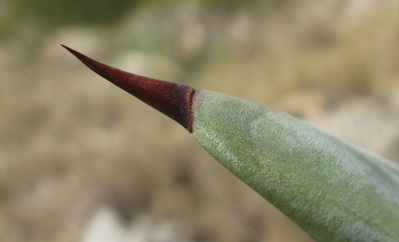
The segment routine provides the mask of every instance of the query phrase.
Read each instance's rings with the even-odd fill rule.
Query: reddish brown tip
[[[119,87],[160,111],[178,122],[190,132],[192,132],[193,121],[192,104],[192,100],[195,90],[191,87],[169,82],[154,79],[126,72],[101,63],[94,60],[64,45],[60,45],[70,52],[92,70]]]

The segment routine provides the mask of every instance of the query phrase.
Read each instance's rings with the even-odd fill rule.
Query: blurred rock
[[[298,118],[302,119],[311,120],[320,116],[325,110],[327,106],[327,100],[323,94],[319,92],[313,91],[296,91],[283,96],[275,101],[275,105],[278,110],[288,113]]]
[[[399,111],[394,104],[394,99],[384,100],[368,97],[363,97],[352,99],[344,102],[321,115],[317,118],[308,120],[318,127],[332,134],[357,145],[365,149],[394,160],[399,160],[397,143],[399,139],[398,118]],[[391,148],[396,146],[396,148]]]
[[[116,211],[109,207],[103,207],[98,209],[88,223],[86,233],[83,238],[82,242],[158,242],[174,242],[189,241],[178,232],[175,225],[168,221],[160,220],[147,214],[136,217],[134,220],[127,224],[122,222],[122,218],[118,215]]]

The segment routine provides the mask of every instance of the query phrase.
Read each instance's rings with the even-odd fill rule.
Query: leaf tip
[[[61,44],[61,46],[67,50],[93,71],[111,82],[122,89],[126,91],[173,119],[184,127],[191,133],[193,132],[193,118],[192,101],[195,93],[195,89],[191,87],[175,83],[163,81],[138,75],[120,70],[116,68],[106,65],[88,57],[73,49]]]

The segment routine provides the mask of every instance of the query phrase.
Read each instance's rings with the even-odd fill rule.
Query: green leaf
[[[300,226],[318,241],[399,241],[399,170],[397,164],[367,152],[331,136],[312,126],[291,116],[251,102],[211,91],[202,90],[196,93],[194,101],[194,120],[193,135],[204,148],[226,167]]]

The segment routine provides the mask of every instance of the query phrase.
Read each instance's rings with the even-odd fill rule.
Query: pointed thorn
[[[192,102],[195,91],[195,89],[191,87],[169,82],[163,81],[142,76],[126,72],[101,63],[90,58],[62,44],[60,45],[66,49],[92,70],[117,86],[126,91],[178,122],[191,133],[193,130],[193,123]]]

